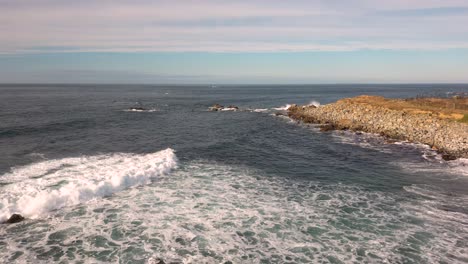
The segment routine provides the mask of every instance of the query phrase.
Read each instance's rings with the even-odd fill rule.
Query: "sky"
[[[207,0],[203,1],[115,0],[0,0],[0,83],[107,83],[202,84],[361,83],[468,83],[468,0],[317,0],[259,0],[241,1]]]

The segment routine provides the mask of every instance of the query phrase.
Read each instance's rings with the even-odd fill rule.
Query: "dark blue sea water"
[[[318,85],[296,86],[191,86],[94,85],[0,85],[0,221],[6,220],[13,213],[22,213],[28,220],[14,225],[0,225],[0,262],[48,263],[54,261],[92,263],[156,263],[159,258],[168,263],[334,263],[468,263],[468,164],[466,160],[444,161],[426,146],[404,142],[390,143],[375,135],[346,132],[319,132],[316,127],[299,124],[283,116],[275,116],[287,104],[328,103],[344,97],[367,94],[395,97],[408,97],[426,95],[446,95],[450,92],[468,92],[468,85]],[[209,112],[208,107],[216,103],[238,106],[242,111]],[[128,111],[132,107],[143,107],[147,111]]]

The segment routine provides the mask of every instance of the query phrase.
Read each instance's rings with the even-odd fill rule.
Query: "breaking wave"
[[[272,109],[280,111],[285,111],[289,109],[292,105],[291,104],[287,104],[285,105],[280,107],[274,108]]]
[[[321,105],[320,102],[316,101],[317,100],[313,100],[309,102],[308,106],[312,106],[319,107]]]
[[[19,213],[27,217],[34,218],[45,214],[53,210],[82,203],[93,199],[110,195],[130,187],[149,183],[153,177],[157,177],[168,173],[177,166],[177,159],[172,148],[149,154],[139,154],[119,153],[103,155],[77,157],[43,161],[17,168],[13,168],[10,172],[0,176],[0,182],[3,186],[0,195],[0,221],[5,221],[12,213]]]

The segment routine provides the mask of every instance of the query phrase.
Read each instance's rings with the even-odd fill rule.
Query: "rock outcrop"
[[[225,107],[219,104],[216,104],[211,107],[209,107],[209,110],[212,111],[219,111]]]
[[[383,106],[365,103],[367,100],[371,101],[375,98],[382,101],[383,97],[367,96],[362,96],[350,99],[345,99],[329,104],[318,107],[302,106],[293,106],[288,109],[288,114],[291,118],[308,123],[326,124],[320,128],[324,131],[333,130],[346,130],[361,131],[379,134],[393,139],[402,140],[426,144],[437,150],[441,153],[443,158],[448,160],[457,157],[468,158],[468,124],[442,118],[427,111],[407,111],[404,109],[392,109],[383,105]]]
[[[213,111],[236,111],[240,109],[238,107],[233,105],[229,105],[228,107],[225,107],[219,104],[217,104],[213,105],[214,106],[208,108],[208,110]]]
[[[22,215],[18,214],[13,214],[8,220],[3,223],[10,224],[17,223],[23,221],[25,219]]]

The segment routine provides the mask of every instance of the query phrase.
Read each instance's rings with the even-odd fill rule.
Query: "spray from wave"
[[[312,102],[311,100],[307,106],[312,106],[319,107],[321,105],[320,102],[316,101],[317,100],[312,100]]]
[[[34,218],[63,207],[70,206],[115,193],[130,187],[146,184],[150,182],[152,178],[167,174],[177,166],[177,158],[172,148],[149,154],[137,154],[119,153],[107,155],[88,156],[45,161],[31,164],[23,167],[15,168],[9,173],[0,176],[0,181],[5,184],[0,193],[0,221],[5,221],[12,213],[19,213],[27,217]]]
[[[273,110],[282,111],[286,111],[293,105],[291,104],[287,104],[280,107],[274,108],[272,108]],[[319,107],[321,105],[320,102],[316,101],[317,100],[313,100],[309,102],[310,103],[305,106],[312,106]]]
[[[290,104],[286,104],[286,105],[276,108],[272,108],[275,110],[281,111],[285,111],[289,109],[292,105]]]

